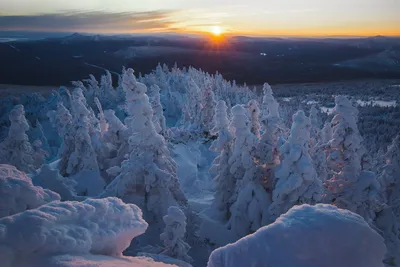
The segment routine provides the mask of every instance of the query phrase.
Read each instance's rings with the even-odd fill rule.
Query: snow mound
[[[65,255],[56,256],[50,257],[35,261],[30,261],[29,264],[18,266],[21,267],[86,267],[172,267],[177,266],[159,262],[155,262],[153,259],[145,257],[122,257],[116,258],[108,256],[98,255],[81,255],[77,256]]]
[[[15,262],[31,256],[62,254],[98,254],[110,256],[122,256],[122,252],[129,246],[132,239],[144,233],[149,225],[142,219],[142,212],[136,205],[123,203],[119,198],[107,198],[103,199],[88,199],[82,202],[53,202],[35,209],[0,219],[0,259],[5,259],[1,266],[18,266]]]
[[[14,166],[8,165],[0,164],[0,218],[12,215],[27,210],[36,208],[55,200],[60,200],[60,196],[55,192],[33,185],[31,179],[24,173],[18,170]]]
[[[383,267],[383,261],[386,250],[383,239],[380,235],[370,228],[363,218],[347,210],[342,210],[330,205],[319,204],[314,206],[306,205],[296,206],[277,219],[275,223],[260,229],[255,233],[247,236],[234,243],[213,251],[209,259],[208,267],[232,267],[237,266],[270,267]]]

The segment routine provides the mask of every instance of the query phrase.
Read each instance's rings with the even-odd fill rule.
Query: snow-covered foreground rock
[[[115,198],[89,199],[82,202],[53,202],[34,209],[0,219],[0,257],[3,267],[30,266],[30,259],[36,260],[45,258],[49,256],[66,254],[75,255],[95,254],[118,257],[122,256],[122,252],[130,245],[132,239],[146,231],[148,224],[143,220],[141,211],[136,205],[123,203],[120,199]]]
[[[386,250],[383,238],[368,226],[362,217],[346,210],[342,210],[330,205],[319,204],[315,206],[306,205],[296,206],[277,219],[275,223],[260,229],[255,233],[245,237],[233,244],[215,250],[211,255],[207,267],[240,267],[244,266],[261,267],[383,267],[383,260]]]

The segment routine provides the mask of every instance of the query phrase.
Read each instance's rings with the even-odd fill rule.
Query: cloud
[[[262,13],[269,14],[276,14],[293,13],[308,13],[317,11],[317,9],[309,8],[306,8],[302,9],[285,9],[271,10],[267,10]]]
[[[51,31],[72,31],[95,32],[128,32],[152,30],[162,31],[167,30],[175,24],[171,17],[177,11],[161,11],[110,13],[99,11],[92,11],[88,12],[69,12],[58,14],[48,14],[17,16],[0,16],[0,30],[18,30]]]

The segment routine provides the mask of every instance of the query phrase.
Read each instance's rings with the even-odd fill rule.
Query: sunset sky
[[[171,32],[188,33],[209,32],[218,27],[223,33],[228,34],[277,36],[356,36],[379,35],[400,35],[400,0],[265,0],[126,0],[0,0],[0,30],[20,30],[62,32],[119,33],[152,32]]]

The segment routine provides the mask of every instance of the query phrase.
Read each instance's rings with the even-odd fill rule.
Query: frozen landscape
[[[399,80],[369,80],[345,82],[248,86],[225,80],[221,74],[211,74],[195,68],[182,68],[159,65],[151,73],[139,74],[129,67],[117,75],[107,71],[100,77],[93,76],[55,89],[31,87],[4,86],[0,101],[0,267],[128,267],[150,266],[211,267],[400,267],[400,107]]]

